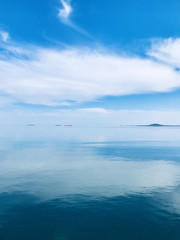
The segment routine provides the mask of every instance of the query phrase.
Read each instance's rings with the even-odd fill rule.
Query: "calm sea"
[[[174,127],[131,127],[109,128],[80,128],[57,126],[27,126],[21,127],[13,126],[9,127],[1,126],[0,133],[0,240],[7,240],[180,240],[180,128]]]

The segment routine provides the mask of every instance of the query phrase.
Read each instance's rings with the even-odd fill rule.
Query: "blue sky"
[[[180,17],[179,13],[180,7],[180,2],[176,0],[169,1],[119,0],[108,1],[56,0],[31,0],[27,1],[19,0],[0,0],[0,114],[4,122],[12,120],[12,115],[16,115],[18,122],[20,118],[27,122],[26,116],[33,121],[42,122],[45,116],[51,122],[60,120],[82,124],[87,119],[92,119],[92,123],[106,125],[111,121],[115,125],[129,123],[127,124],[147,123],[154,121],[160,121],[166,123],[177,124],[180,116],[180,70]],[[114,118],[121,119],[116,122]]]

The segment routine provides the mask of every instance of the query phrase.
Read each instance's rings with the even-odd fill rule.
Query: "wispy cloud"
[[[3,42],[7,42],[9,38],[9,33],[4,31],[0,31],[0,38]]]
[[[175,67],[180,67],[180,41],[179,37],[178,39],[169,38],[161,41],[155,44],[154,45],[152,49],[148,52],[148,54],[158,60]]]
[[[106,109],[102,108],[84,108],[80,110],[84,112],[94,113],[105,114],[109,113]]]
[[[67,2],[63,0],[61,0],[62,8],[59,9],[59,13],[58,15],[59,17],[64,23],[69,24],[70,22],[70,20],[69,19],[72,12],[73,11],[71,6],[70,3],[71,2]]]
[[[80,48],[58,49],[48,49],[35,46],[28,47],[24,46],[22,48],[22,59],[20,55],[21,51],[17,53],[13,51],[11,57],[1,57],[0,64],[0,92],[19,102],[29,104],[38,104],[50,106],[56,106],[71,102],[80,102],[91,101],[106,96],[118,96],[122,95],[155,92],[168,92],[180,87],[180,72],[175,70],[176,63],[180,62],[180,46],[176,43],[176,61],[172,61],[174,54],[170,49],[175,47],[171,41],[167,46],[170,57],[165,60],[160,62],[147,56],[146,59],[139,56],[123,56],[110,53],[110,51],[103,52],[96,49],[93,50]],[[157,49],[153,46],[149,52],[154,53],[158,52],[159,57],[162,52],[160,45]],[[25,53],[23,49],[26,49],[28,53],[27,57],[23,57]],[[18,46],[19,51],[22,47]],[[162,41],[162,46],[165,44]],[[7,44],[6,49],[9,49]],[[10,49],[14,46],[9,46]]]
[[[59,9],[58,16],[62,23],[67,25],[68,26],[72,28],[76,31],[86,36],[87,37],[91,38],[90,34],[80,27],[73,22],[70,18],[73,11],[73,9],[70,3],[70,0],[69,1],[67,0],[60,0],[62,7]]]

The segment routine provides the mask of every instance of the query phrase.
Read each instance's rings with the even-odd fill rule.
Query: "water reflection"
[[[58,135],[56,131],[51,133],[24,132],[21,137],[12,132],[5,138],[1,136],[0,145],[0,238],[4,239],[55,239],[164,239],[180,239],[180,166],[179,162],[180,152],[179,143],[180,137],[177,133],[180,129],[161,130],[158,135],[150,129],[140,130],[138,137],[133,136],[139,131],[139,128],[124,128],[120,129],[105,129],[86,131],[82,129],[61,130]],[[163,137],[168,130],[170,141]],[[45,133],[48,137],[44,137]]]

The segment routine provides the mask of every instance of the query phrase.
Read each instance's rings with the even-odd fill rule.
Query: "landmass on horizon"
[[[154,124],[144,125],[138,125],[136,126],[141,126],[154,127],[180,127],[180,125],[173,125],[169,124],[171,125],[167,125],[156,123],[152,123]]]

